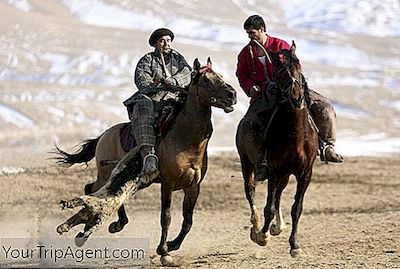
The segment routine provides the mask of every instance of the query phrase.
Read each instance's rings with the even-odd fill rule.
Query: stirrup
[[[144,169],[147,160],[150,156],[151,157],[155,158],[156,162],[156,167],[158,171],[158,164],[159,160],[157,156],[155,155],[155,151],[153,147],[150,152],[143,158],[143,162],[142,166]]]
[[[159,160],[157,156],[155,154],[154,148],[143,158],[142,171],[139,176],[140,177],[140,181],[145,185],[150,185],[153,181],[155,179],[159,176],[158,164]],[[145,167],[146,162],[149,157],[153,157],[154,158],[156,162],[155,169],[154,171],[147,171],[145,170],[146,166]]]

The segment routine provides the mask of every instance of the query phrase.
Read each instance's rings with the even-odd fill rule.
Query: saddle
[[[169,105],[164,105],[156,118],[155,127],[155,131],[157,139],[157,145],[160,138],[164,137],[172,127],[175,122],[177,116],[182,107],[182,106],[178,105]],[[129,121],[123,124],[120,130],[120,142],[122,147],[125,152],[129,152],[132,149],[138,145],[133,134],[132,125]]]

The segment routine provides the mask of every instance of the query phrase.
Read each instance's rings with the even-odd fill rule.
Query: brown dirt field
[[[179,251],[171,253],[180,268],[400,268],[400,157],[373,158],[361,157],[347,158],[345,163],[326,165],[316,161],[312,182],[306,194],[303,214],[300,220],[299,241],[305,255],[298,258],[290,258],[288,241],[290,227],[279,236],[271,238],[266,247],[260,247],[249,239],[250,213],[244,194],[239,162],[235,154],[226,154],[211,157],[208,174],[203,184],[194,217],[194,225]],[[55,227],[73,214],[71,211],[61,211],[57,203],[61,199],[66,199],[81,195],[84,184],[95,178],[96,171],[94,165],[73,167],[68,169],[58,167],[44,161],[42,166],[27,167],[18,173],[0,173],[0,238],[9,237],[33,237],[44,236],[57,237]],[[159,258],[155,253],[160,234],[159,215],[160,202],[159,185],[154,185],[131,198],[126,206],[130,222],[121,233],[112,236],[150,238],[151,264],[145,268],[160,268]],[[172,219],[170,238],[176,235],[180,228],[182,192],[176,192],[173,198]],[[286,221],[290,225],[290,210],[296,182],[292,178],[283,195],[282,205]],[[266,183],[257,187],[257,203],[260,213],[264,207]],[[106,227],[102,227],[95,235],[109,236]],[[72,238],[80,229],[75,228],[66,235]]]

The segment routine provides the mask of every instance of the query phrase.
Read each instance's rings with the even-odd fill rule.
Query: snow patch
[[[30,118],[19,112],[15,110],[10,107],[0,104],[0,118],[2,118],[6,123],[10,123],[22,128],[23,127],[32,127],[35,125],[33,120]]]

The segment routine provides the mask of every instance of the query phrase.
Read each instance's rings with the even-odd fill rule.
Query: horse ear
[[[201,66],[200,62],[199,61],[197,57],[194,61],[193,65],[193,69],[197,71],[199,71]]]
[[[294,40],[292,40],[292,44],[290,48],[290,51],[292,55],[294,55],[296,50],[296,46]]]
[[[210,57],[208,57],[207,60],[207,67],[212,68],[212,63]]]

